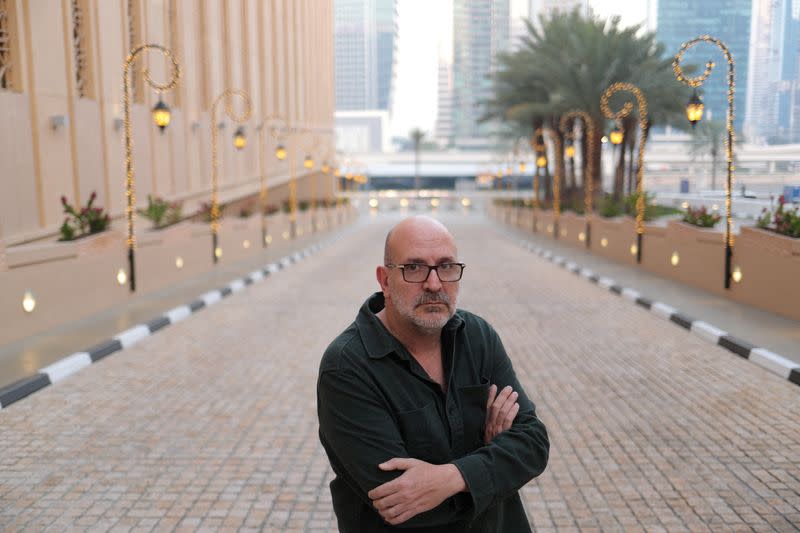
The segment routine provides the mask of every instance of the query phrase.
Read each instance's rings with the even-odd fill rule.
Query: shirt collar
[[[408,360],[407,350],[403,349],[401,344],[385,327],[377,315],[385,306],[385,300],[382,292],[376,292],[366,300],[360,309],[355,322],[363,343],[370,358],[379,359],[393,352]],[[442,332],[446,335],[452,335],[465,324],[458,310],[445,325]]]

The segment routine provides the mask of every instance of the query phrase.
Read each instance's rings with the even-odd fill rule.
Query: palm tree
[[[711,189],[716,190],[716,172],[719,155],[723,152],[724,148],[725,137],[727,133],[725,122],[717,120],[705,120],[698,123],[692,131],[692,138],[690,148],[690,154],[693,156],[703,156],[707,154],[711,155]]]
[[[591,177],[595,182],[594,190],[600,193],[600,138],[607,122],[600,109],[600,97],[607,87],[616,81],[626,81],[638,86],[648,99],[650,124],[674,123],[684,128],[683,104],[688,98],[688,88],[675,80],[671,66],[672,59],[656,41],[654,33],[642,32],[639,26],[621,28],[619,16],[606,20],[593,15],[583,16],[578,9],[571,12],[557,12],[540,16],[538,25],[526,20],[528,35],[522,38],[522,45],[516,52],[497,55],[498,67],[493,78],[494,95],[485,103],[487,109],[482,119],[516,122],[532,129],[535,120],[550,124],[568,109],[580,109],[589,113],[598,125],[594,153],[586,154],[588,139],[583,139],[584,177],[589,158],[594,158],[596,175]],[[632,142],[638,119],[623,122],[624,133]],[[612,100],[612,107],[618,110],[625,95],[618,93]],[[620,164],[624,169],[624,159]]]
[[[415,128],[410,131],[409,136],[412,142],[415,154],[415,174],[414,187],[418,192],[420,188],[420,175],[419,171],[420,165],[420,150],[421,144],[426,134],[424,131],[418,128]]]

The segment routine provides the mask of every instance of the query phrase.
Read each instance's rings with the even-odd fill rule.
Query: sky
[[[437,107],[437,75],[439,54],[449,55],[452,47],[452,0],[398,0],[398,54],[396,72],[394,100],[392,108],[391,135],[407,138],[409,130],[417,127],[427,132],[429,138],[433,136]],[[647,16],[647,0],[590,0],[591,8],[600,16],[621,15],[623,24],[630,25],[642,22]],[[528,0],[511,0],[512,16],[523,11]]]

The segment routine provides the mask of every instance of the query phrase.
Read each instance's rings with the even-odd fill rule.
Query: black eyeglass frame
[[[444,283],[459,282],[463,276],[463,272],[467,265],[465,263],[455,262],[448,262],[446,263],[442,263],[438,265],[429,265],[421,263],[395,264],[385,264],[384,266],[391,269],[396,268],[401,270],[403,280],[409,283],[425,283],[428,279],[432,271],[436,270],[437,276],[440,282]],[[411,281],[406,279],[405,268],[410,266],[423,267],[429,268],[426,277],[420,281]],[[458,278],[454,280],[442,280],[439,275],[438,268],[444,266],[452,266],[457,265],[461,267]]]

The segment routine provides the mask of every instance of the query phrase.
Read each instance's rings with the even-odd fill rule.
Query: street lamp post
[[[575,109],[563,114],[558,127],[568,140],[574,141],[574,131],[568,127],[569,121],[579,119],[583,121],[583,134],[587,139],[587,153],[583,154],[586,172],[583,176],[584,186],[584,207],[586,223],[585,236],[586,247],[590,247],[591,229],[591,222],[593,210],[593,182],[595,173],[594,164],[594,153],[596,141],[596,127],[595,122],[589,113]],[[570,158],[574,174],[574,160],[575,150],[574,144],[567,147],[567,154]]]
[[[626,91],[633,94],[638,105],[639,125],[639,141],[637,179],[636,228],[637,240],[635,252],[637,263],[641,263],[642,255],[642,248],[644,228],[645,202],[643,186],[644,156],[648,123],[647,102],[641,90],[633,84],[625,82],[617,82],[608,87],[601,97],[601,110],[607,118],[618,120],[625,118],[633,111],[633,104],[627,100],[621,110],[614,112],[609,108],[609,100],[612,95],[620,91]]]
[[[732,191],[734,176],[734,165],[733,146],[735,137],[733,124],[734,120],[735,65],[733,57],[728,48],[722,41],[708,35],[703,35],[682,44],[680,49],[673,59],[673,70],[677,79],[693,88],[693,94],[687,105],[686,112],[692,127],[702,118],[703,108],[703,103],[696,90],[710,75],[714,65],[712,61],[707,62],[704,71],[700,76],[692,78],[686,77],[680,65],[684,53],[693,46],[701,42],[705,42],[716,45],[722,52],[728,65],[727,79],[728,85],[728,107],[726,119],[726,125],[727,135],[725,141],[727,168],[726,193],[725,199],[726,211],[725,254],[725,264],[724,285],[725,289],[730,289],[732,276],[731,264],[732,260],[734,239],[732,232]]]
[[[309,129],[304,129],[299,132],[304,135],[311,135],[304,147],[305,156],[303,163],[304,168],[309,171],[313,171],[316,164],[313,154],[316,150],[319,144],[319,136],[315,134]],[[311,197],[310,201],[312,233],[317,231],[316,206],[316,181],[312,172],[310,179],[310,187]]]
[[[135,185],[135,171],[132,153],[133,144],[131,131],[130,104],[131,89],[130,70],[140,53],[151,49],[160,50],[165,57],[170,60],[172,67],[170,81],[164,84],[155,83],[151,78],[147,67],[143,71],[143,76],[146,83],[159,92],[159,101],[153,109],[152,114],[155,123],[163,133],[170,120],[169,108],[163,102],[160,97],[161,92],[173,89],[177,84],[180,77],[180,66],[177,60],[170,50],[158,44],[149,43],[140,45],[131,49],[123,64],[123,117],[125,145],[126,185],[126,206],[128,262],[129,266],[129,287],[131,292],[135,292],[136,288],[135,261],[135,238],[134,219],[136,208]]]
[[[268,129],[271,136],[276,142],[276,149],[275,154],[277,159],[281,161],[285,159],[286,155],[286,151],[283,145],[288,130],[288,126],[282,116],[275,114],[263,118],[261,123],[257,129],[259,134],[258,144],[259,152],[259,159],[260,191],[259,197],[261,213],[261,219],[262,247],[265,248],[270,244],[271,239],[268,234],[267,209],[268,188],[266,182],[265,130]],[[275,122],[280,122],[280,128],[271,125]]]
[[[211,152],[212,174],[211,209],[212,256],[215,265],[221,255],[221,250],[218,245],[219,215],[218,192],[218,160],[217,156],[218,136],[218,124],[216,118],[217,107],[221,101],[225,100],[225,112],[228,117],[235,122],[242,124],[248,120],[252,113],[252,109],[250,97],[246,92],[241,90],[227,89],[220,94],[213,102],[211,108]],[[244,148],[245,141],[243,128],[239,128],[234,135],[234,143],[238,150]],[[235,114],[232,102],[234,95],[243,99],[245,109],[241,115]]]

